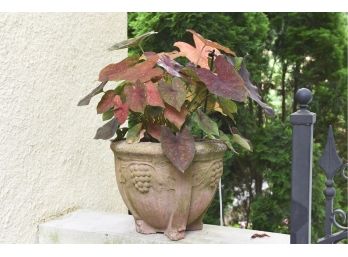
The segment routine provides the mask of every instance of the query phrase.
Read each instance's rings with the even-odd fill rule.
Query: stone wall
[[[95,107],[99,97],[93,100],[90,106],[76,107],[78,100],[96,86],[99,70],[110,62],[115,62],[126,56],[126,51],[108,52],[107,48],[116,42],[125,39],[127,35],[127,13],[0,13],[0,232],[0,243],[29,243],[36,242],[38,224],[79,208],[125,213],[126,209],[118,193],[114,174],[113,157],[108,141],[92,140],[96,129],[102,125],[101,117],[96,115]]]

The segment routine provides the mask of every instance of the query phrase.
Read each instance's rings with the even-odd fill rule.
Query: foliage
[[[183,33],[185,28],[193,28],[205,36],[221,43],[232,49],[237,55],[241,57],[253,76],[248,76],[239,70],[241,76],[246,84],[251,83],[262,90],[258,99],[272,103],[277,117],[271,121],[263,114],[262,109],[250,100],[245,104],[230,102],[234,104],[219,106],[227,116],[237,123],[241,134],[250,139],[253,144],[253,153],[240,151],[239,146],[232,145],[239,153],[227,152],[224,161],[224,173],[222,177],[224,215],[227,224],[235,225],[240,221],[246,221],[250,227],[278,232],[288,232],[288,226],[282,221],[289,217],[290,195],[291,147],[291,131],[288,116],[297,109],[293,99],[296,89],[304,86],[310,88],[314,96],[310,109],[318,115],[314,131],[315,146],[313,172],[313,240],[323,235],[322,227],[324,204],[322,191],[325,187],[323,172],[317,165],[318,156],[324,148],[328,125],[333,124],[338,151],[343,159],[347,160],[347,15],[340,13],[129,13],[129,35],[136,36],[151,30],[158,31],[156,38],[150,37],[142,44],[158,52],[171,51],[174,38],[194,44],[189,34]],[[341,177],[335,178],[337,194],[335,202],[336,206],[347,210],[348,187]],[[218,199],[216,196],[204,219],[206,223],[219,224],[219,210]],[[224,121],[224,117],[217,112],[208,115],[220,123],[219,130],[231,139],[228,126]],[[195,123],[191,121],[191,132],[199,136],[202,129]],[[139,50],[132,50],[129,55],[140,54]],[[235,66],[239,68],[238,59],[233,59]],[[219,76],[211,77],[213,82],[218,81]],[[252,97],[252,87],[249,87],[249,96]],[[238,115],[235,115],[234,107],[238,107]],[[268,189],[261,189],[267,183]]]
[[[184,172],[190,166],[195,154],[194,138],[187,123],[191,121],[199,125],[203,135],[207,138],[220,140],[232,149],[234,144],[238,144],[247,149],[251,150],[248,140],[244,138],[230,125],[233,121],[232,113],[237,113],[236,102],[245,102],[248,96],[255,100],[263,107],[270,110],[268,106],[262,102],[256,87],[251,84],[245,65],[240,57],[236,60],[236,55],[232,50],[218,43],[209,40],[192,30],[186,30],[193,35],[194,46],[185,42],[177,42],[173,44],[181,51],[161,52],[144,52],[140,45],[148,37],[157,33],[152,31],[121,42],[114,45],[110,48],[111,51],[130,47],[139,47],[142,52],[141,56],[134,54],[117,63],[108,65],[101,70],[99,74],[100,85],[80,101],[78,105],[86,105],[98,92],[103,94],[97,106],[97,113],[102,115],[103,120],[112,119],[97,131],[96,139],[110,139],[116,134],[116,139],[121,140],[124,134],[120,125],[124,124],[129,116],[136,117],[137,122],[128,124],[126,139],[127,143],[137,143],[141,141],[149,141],[160,142],[165,155],[179,171]],[[219,124],[209,117],[208,113],[212,115],[216,112],[221,113],[229,127],[232,137],[228,138],[224,132],[219,132]],[[104,87],[109,80],[122,83],[112,90],[103,91]],[[182,64],[174,60],[180,57],[186,59]]]

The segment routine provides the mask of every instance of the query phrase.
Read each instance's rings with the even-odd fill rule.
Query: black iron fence
[[[295,99],[299,105],[299,110],[291,115],[291,122],[293,127],[292,146],[292,179],[291,186],[292,190],[291,195],[291,235],[290,240],[291,244],[307,244],[311,243],[311,237],[312,183],[312,163],[313,141],[313,129],[316,119],[316,114],[309,111],[308,105],[312,99],[312,94],[310,90],[303,88],[297,91]],[[324,194],[326,199],[325,208],[325,217],[324,234],[323,238],[319,239],[317,243],[337,243],[342,240],[348,238],[348,227],[345,225],[347,221],[347,213],[340,209],[334,209],[333,204],[335,195],[334,180],[335,175],[341,175],[348,180],[347,168],[348,164],[344,164],[337,154],[332,127],[329,127],[327,142],[323,153],[319,161],[319,165],[325,171],[326,180]],[[333,226],[335,226],[339,231],[333,234]],[[341,223],[336,219],[340,216]]]

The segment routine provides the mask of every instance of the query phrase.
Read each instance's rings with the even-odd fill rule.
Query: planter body
[[[223,157],[226,147],[223,143],[214,141],[196,142],[196,155],[190,167],[183,173],[176,169],[169,161],[162,151],[160,144],[148,142],[129,144],[124,141],[120,141],[111,144],[111,149],[114,151],[116,176],[118,187],[121,195],[126,205],[133,215],[135,222],[137,232],[147,234],[162,232],[172,240],[178,240],[184,238],[185,234],[185,230],[200,230],[203,226],[202,219],[210,204],[213,198],[223,171]]]

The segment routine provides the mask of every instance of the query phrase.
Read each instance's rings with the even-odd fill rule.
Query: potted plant
[[[177,42],[173,45],[180,51],[156,53],[143,51],[141,43],[145,38],[157,33],[150,32],[114,45],[110,50],[139,46],[143,54],[130,56],[117,63],[108,65],[99,72],[99,80],[101,84],[80,101],[78,105],[87,105],[94,95],[103,94],[97,106],[97,111],[107,123],[96,131],[95,139],[112,139],[111,147],[115,157],[116,177],[119,190],[126,205],[133,215],[137,231],[145,234],[162,232],[173,241],[184,238],[185,230],[202,230],[202,219],[214,196],[218,183],[223,171],[223,156],[228,147],[233,152],[233,144],[239,144],[250,151],[249,142],[239,134],[234,125],[234,116],[237,112],[237,102],[245,102],[249,97],[261,105],[268,114],[272,114],[272,109],[261,101],[257,88],[251,82],[243,58],[237,56],[231,49],[209,40],[192,30],[188,30],[193,36],[194,46],[184,42]],[[110,81],[120,82],[112,90],[104,90],[105,85]],[[229,128],[228,133],[219,129],[222,123]]]

